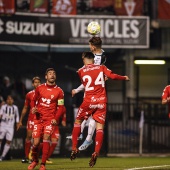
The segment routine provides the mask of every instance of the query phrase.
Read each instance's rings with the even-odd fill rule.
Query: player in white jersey
[[[96,65],[100,65],[105,64],[106,60],[105,52],[104,51],[101,47],[102,45],[102,41],[100,37],[92,37],[89,41],[89,46],[91,51],[94,55],[94,64]],[[93,142],[92,138],[96,127],[96,123],[94,119],[91,117],[90,116],[88,120],[84,120],[81,125],[81,136],[80,134],[79,139],[81,139],[83,138],[82,134],[85,127],[88,123],[88,134],[85,140],[82,145],[77,149],[81,150],[79,151],[87,149]],[[72,97],[77,93],[84,90],[84,87],[82,83],[78,88],[72,90]],[[73,137],[69,136],[66,138],[70,139]]]
[[[7,96],[6,104],[2,105],[1,109],[0,110],[0,121],[1,119],[0,128],[0,147],[1,149],[1,144],[3,139],[6,138],[6,142],[3,149],[2,154],[0,158],[0,161],[4,160],[5,157],[10,148],[10,145],[13,138],[14,132],[14,127],[15,121],[18,125],[19,121],[19,111],[17,106],[13,104],[14,101],[12,96],[10,95]]]

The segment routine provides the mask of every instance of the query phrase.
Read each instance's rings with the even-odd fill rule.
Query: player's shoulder
[[[170,90],[170,85],[167,85],[167,87],[166,85],[164,89]]]
[[[83,66],[80,68],[79,68],[77,72],[78,72],[82,71],[85,67],[85,65]]]
[[[30,94],[35,93],[35,90],[33,90],[29,91],[26,95],[32,95]]]
[[[13,109],[18,109],[18,106],[14,104],[12,106],[15,108]]]
[[[60,86],[56,85],[54,88],[58,90],[63,92],[62,88]]]

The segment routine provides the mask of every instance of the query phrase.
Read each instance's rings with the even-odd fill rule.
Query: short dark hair
[[[99,48],[101,48],[102,44],[102,41],[100,37],[92,37],[91,39],[90,37],[89,44],[90,42],[92,46],[93,45]]]
[[[36,76],[32,78],[32,82],[33,84],[35,80],[39,80],[41,83],[41,81],[40,77]]]
[[[54,68],[47,68],[47,69],[45,73],[46,76],[49,71],[54,71],[55,72]]]
[[[83,52],[82,56],[83,58],[94,59],[94,54],[91,52]]]

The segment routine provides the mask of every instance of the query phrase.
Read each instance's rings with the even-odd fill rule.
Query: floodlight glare
[[[166,63],[165,60],[135,60],[134,63],[137,64],[150,65],[162,65]]]

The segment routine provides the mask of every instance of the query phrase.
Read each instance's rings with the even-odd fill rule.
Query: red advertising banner
[[[65,15],[76,15],[77,13],[77,0],[53,0],[52,14]]]
[[[113,4],[114,10],[116,15],[122,15],[135,16],[139,16],[143,15],[143,8],[144,0],[113,0]]]
[[[39,13],[47,13],[48,11],[48,0],[30,0],[30,12]]]
[[[158,18],[161,19],[168,19],[166,20],[170,19],[170,0],[158,0]]]
[[[7,0],[9,1],[5,0],[0,0],[0,13],[7,14],[14,14],[15,12],[15,0]]]
[[[92,7],[95,8],[103,8],[111,6],[113,6],[113,0],[103,0],[105,1],[101,0],[92,0]]]

